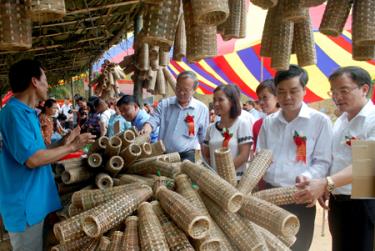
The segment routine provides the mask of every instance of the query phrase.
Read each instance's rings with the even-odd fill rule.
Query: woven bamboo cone
[[[302,7],[308,7],[306,8],[317,6],[322,4],[328,0],[301,0],[301,3]]]
[[[135,138],[134,143],[138,145],[140,145],[144,143],[146,143],[150,141],[150,136],[145,134],[141,135],[140,135]]]
[[[264,57],[270,57],[272,56],[271,52],[272,54],[271,47],[272,49],[273,31],[274,21],[276,17],[276,12],[277,8],[275,7],[268,10],[264,26],[262,35],[261,46],[260,55]]]
[[[93,239],[92,241],[84,246],[82,250],[89,251],[97,251],[97,249],[99,245],[100,239]]]
[[[316,54],[315,43],[310,16],[308,13],[306,20],[299,22],[294,24],[293,39],[294,46],[299,66],[304,67],[304,66],[315,65],[317,62],[317,58]]]
[[[88,156],[88,165],[92,168],[97,168],[101,166],[103,162],[103,160],[102,156],[98,153],[93,153]]]
[[[157,72],[158,71],[153,70],[150,68],[148,73],[149,77],[147,80],[147,88],[146,88],[148,92],[153,93],[154,93],[156,84]]]
[[[101,136],[94,142],[90,149],[89,153],[94,153],[100,151],[104,151],[109,143],[109,138],[105,136]]]
[[[95,183],[98,188],[104,190],[102,189],[107,189],[113,187],[113,182],[112,177],[105,173],[100,173],[98,174],[97,174],[95,179]]]
[[[72,217],[81,213],[85,210],[84,209],[77,207],[73,204],[70,204],[68,208],[68,213],[69,217]]]
[[[119,176],[120,182],[121,184],[125,184],[138,183],[136,182],[147,185],[151,187],[152,187],[154,183],[154,179],[152,178],[142,176],[138,175],[127,174],[123,174]]]
[[[166,177],[167,176],[150,175],[147,176],[151,178],[152,178],[154,183],[153,186],[155,188],[155,183],[158,182],[163,185],[167,187],[168,189],[173,190],[175,189],[175,183],[174,179]],[[155,189],[153,190],[156,191]]]
[[[195,164],[187,160],[185,160],[182,165],[181,169],[183,173],[187,174],[200,188],[205,194],[211,198],[223,208],[232,212],[237,212],[240,208],[243,202],[243,194],[241,193],[226,181],[207,169],[201,166]]]
[[[180,162],[180,157],[179,153],[169,153],[167,154],[166,154],[154,156],[147,158],[141,159],[137,161],[130,166],[127,171],[129,173],[138,173],[143,171],[141,170],[147,170],[151,167],[152,169],[152,166],[156,160],[160,160],[165,162],[174,163]],[[143,173],[140,174],[146,174],[147,172]],[[155,174],[157,173],[152,173]]]
[[[173,60],[181,61],[183,57],[186,57],[186,42],[187,44],[186,35],[186,29],[185,24],[184,15],[185,14],[181,13],[179,19],[177,28],[174,42],[173,55]]]
[[[282,11],[282,19],[283,21],[287,21],[296,22],[294,23],[300,22],[306,20],[306,18],[308,13],[308,9],[302,6],[302,0],[279,0],[278,2]]]
[[[262,177],[263,177],[271,163],[272,163],[272,152],[269,150],[262,149],[260,152],[255,155],[254,159],[250,162],[241,179],[237,187],[238,190],[244,194],[248,194],[251,193],[254,188],[258,183]]]
[[[158,174],[172,178],[173,178],[181,172],[180,164],[178,163],[170,163],[166,161],[155,159],[151,160],[147,160],[143,162],[141,161],[132,165],[131,166],[127,168],[127,173],[134,174],[139,174],[143,175],[150,174],[154,174],[154,175]]]
[[[168,66],[168,65],[170,61],[169,51],[160,51],[159,54],[159,65],[162,66]]]
[[[202,213],[190,204],[189,201],[179,194],[169,190],[166,187],[160,186],[156,192],[156,196],[159,200],[163,209],[180,228],[191,237],[195,239],[200,239],[205,237],[208,233],[211,224],[209,218]]]
[[[247,23],[247,10],[246,5],[247,7],[246,1],[241,1],[242,6],[241,7],[241,14],[240,25],[239,34],[239,38],[244,38],[246,37]]]
[[[228,1],[222,0],[214,0],[204,1],[196,0],[192,0],[191,3],[193,11],[194,19],[198,25],[218,25],[224,22],[227,18],[229,14],[229,10]]]
[[[134,190],[138,190],[144,187],[144,184],[135,183],[131,183],[133,184],[128,184],[114,187],[103,190],[99,189],[89,190],[81,190],[74,193],[71,200],[73,205],[79,208],[84,208],[82,209],[87,210],[110,200],[115,196],[121,194],[125,194],[133,192]]]
[[[139,70],[143,71],[147,71],[150,67],[149,50],[149,44],[147,43],[143,43],[141,47],[139,49],[137,56],[137,63],[136,65]]]
[[[205,215],[210,218],[212,224],[209,231],[208,235],[204,238],[194,241],[194,245],[197,249],[202,251],[219,250],[233,250],[230,244],[225,235],[217,225],[212,219],[198,192],[193,188],[191,182],[186,174],[180,174],[175,178],[176,186],[176,191],[189,201],[192,205]]]
[[[84,159],[82,158],[76,158],[72,159],[64,160],[59,161],[55,164],[60,165],[65,169],[65,170],[74,168],[81,167],[84,165]]]
[[[239,212],[242,216],[259,225],[267,229],[276,235],[282,235],[287,237],[296,235],[298,231],[300,226],[298,218],[294,215],[287,211],[271,203],[252,196],[245,196],[244,203]]]
[[[71,241],[64,242],[52,247],[51,250],[52,251],[68,251],[83,250],[82,248],[86,245],[90,243],[96,239],[89,238],[91,237],[84,236],[84,237]]]
[[[352,7],[352,0],[328,0],[324,14],[319,28],[320,32],[326,35],[339,36],[342,32],[349,14]]]
[[[105,150],[105,154],[110,157],[118,155],[121,149],[122,143],[122,142],[121,138],[117,136],[114,136],[110,138],[108,145],[107,145]]]
[[[166,151],[165,145],[164,144],[162,140],[158,140],[158,141],[152,144],[151,143],[152,152],[152,156],[155,156],[164,154]]]
[[[109,249],[111,242],[109,238],[105,236],[101,236],[98,248],[98,251],[107,251]]]
[[[267,201],[276,205],[284,205],[295,204],[294,194],[298,191],[296,187],[281,187],[277,188],[274,188],[260,191],[253,194],[253,196],[257,197],[258,198]]]
[[[160,251],[169,250],[169,248],[160,223],[153,209],[151,204],[147,202],[143,202],[138,206],[139,235],[141,247],[141,250],[150,251]]]
[[[44,23],[59,20],[63,18],[66,12],[65,7],[65,1],[63,0],[56,0],[52,1],[48,0],[32,0],[31,3],[31,13],[32,21],[40,23]]]
[[[155,45],[150,48],[149,58],[150,56],[150,65],[152,70],[156,70],[155,71],[159,69],[159,46]]]
[[[163,70],[164,76],[166,81],[170,86],[172,89],[175,94],[176,92],[176,86],[177,82],[175,78],[167,68],[168,67],[165,67],[161,70]]]
[[[255,250],[263,250],[264,247],[262,243],[263,239],[255,238],[257,234],[251,231],[248,226],[238,214],[234,213],[222,208],[206,196],[201,194],[203,200],[208,210],[215,221],[220,227],[224,232],[230,240],[240,251]]]
[[[85,168],[75,168],[73,169],[65,170],[62,175],[61,178],[64,184],[72,184],[88,180],[89,179],[93,176],[92,172]]]
[[[233,186],[235,187],[237,184],[236,173],[234,164],[233,159],[230,152],[230,149],[226,148],[220,148],[216,150],[215,150],[214,154],[217,172],[220,177],[221,177]]]
[[[142,152],[140,158],[140,159],[150,157],[152,154],[152,148],[150,143],[144,142],[146,143],[144,143],[140,145],[142,150]]]
[[[122,250],[127,251],[139,251],[140,249],[139,245],[138,230],[138,217],[136,216],[130,216],[126,218],[125,223],[126,226],[122,242]]]
[[[296,237],[294,236],[287,237],[283,236],[277,236],[277,238],[281,240],[287,247],[291,247],[296,241]]]
[[[354,44],[362,46],[366,46],[375,45],[375,0],[363,0],[361,1],[354,1],[353,10],[353,20],[352,24],[353,34],[353,40]]]
[[[285,245],[282,241],[269,231],[266,229],[256,224],[254,224],[255,229],[262,234],[263,237],[267,244],[269,250],[272,251],[288,251],[290,250],[289,247]]]
[[[228,1],[229,7],[229,11],[230,9],[229,15],[225,22],[218,26],[222,28],[222,36],[223,40],[227,41],[233,38],[240,38],[241,21],[242,17],[241,16],[243,12],[242,11],[244,1],[242,0],[230,0]]]
[[[108,249],[110,251],[122,251],[121,247],[122,243],[123,236],[123,232],[119,231],[114,231],[111,236],[111,241],[110,245]]]
[[[121,133],[118,135],[122,141],[122,145],[121,150],[123,150],[127,148],[130,144],[134,142],[136,135],[134,131],[132,130],[126,130],[122,133]]]
[[[124,159],[120,156],[112,156],[108,161],[106,164],[105,170],[111,174],[112,176],[116,176],[122,169],[124,165]]]
[[[140,157],[142,151],[140,146],[136,144],[132,143],[125,149],[121,152],[120,151],[120,156],[123,157],[124,161],[125,161],[124,168],[126,168],[139,158],[139,155]]]
[[[194,251],[194,249],[191,245],[187,237],[184,232],[175,225],[175,223],[169,219],[160,206],[159,202],[155,201],[151,202],[151,203],[153,210],[158,218],[162,228],[167,241],[169,247],[171,251]]]
[[[114,199],[96,207],[97,211],[96,211],[89,215],[84,217],[82,223],[82,229],[88,236],[93,237],[98,237],[110,229],[124,220],[128,216],[137,208],[140,203],[148,199],[152,194],[152,189],[148,187],[143,188],[138,190],[133,191],[132,195],[117,195]]]
[[[251,0],[249,1],[253,3],[253,4],[258,6],[264,9],[269,9],[275,7],[278,2],[278,0]]]
[[[165,96],[166,94],[166,82],[162,68],[159,68],[157,72],[156,87],[155,93],[159,95]]]
[[[354,44],[353,47],[352,55],[354,60],[363,61],[365,61],[375,59],[375,46],[359,46]]]

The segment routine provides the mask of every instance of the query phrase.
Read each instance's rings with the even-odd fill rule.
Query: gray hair
[[[193,80],[194,82],[194,84],[193,89],[196,90],[199,84],[199,82],[197,76],[194,72],[190,71],[184,71],[180,73],[177,77],[177,82],[182,79],[189,78]]]

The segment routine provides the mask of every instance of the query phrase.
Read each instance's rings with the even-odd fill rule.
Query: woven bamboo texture
[[[155,213],[158,218],[162,228],[167,241],[169,247],[171,251],[194,251],[194,248],[193,248],[184,232],[173,223],[163,211],[159,204],[160,203],[156,201],[152,201],[151,204]]]
[[[179,19],[174,42],[173,55],[173,60],[181,61],[183,57],[186,57],[186,48],[187,44],[186,31],[185,24],[184,15],[185,14],[181,13]]]
[[[260,55],[264,57],[271,57],[272,53],[272,49],[273,31],[274,21],[276,17],[276,12],[277,8],[275,7],[268,10],[266,18],[264,25],[261,42],[261,46]]]
[[[157,71],[157,77],[156,82],[155,93],[156,95],[160,95],[165,96],[166,94],[166,84],[164,74],[162,70],[162,67],[160,67]]]
[[[157,45],[155,45],[150,48],[149,58],[150,56],[150,66],[152,70],[156,71],[158,70],[160,65],[159,64],[159,46]]]
[[[341,34],[343,30],[350,11],[352,7],[352,0],[328,0],[326,8],[319,29],[320,32],[326,35],[337,36]]]
[[[168,244],[163,232],[162,227],[153,209],[151,203],[145,202],[138,207],[139,233],[140,242],[141,246],[141,250],[150,251],[165,251],[169,250]]]
[[[111,174],[112,176],[116,176],[122,169],[124,165],[124,159],[120,156],[113,156],[107,161],[106,165],[105,170]]]
[[[352,53],[353,59],[361,61],[365,61],[373,59],[375,59],[375,46],[359,46],[354,44]]]
[[[120,152],[120,155],[124,160],[125,161],[124,168],[126,168],[139,158],[141,155],[142,150],[140,146],[136,144],[132,143],[127,148]]]
[[[226,148],[220,148],[216,150],[215,149],[214,155],[216,166],[216,170],[219,176],[221,177],[233,186],[236,187],[237,185],[236,173],[234,164],[233,159],[231,155],[230,149]]]
[[[203,238],[207,235],[210,228],[210,222],[209,218],[189,203],[189,201],[179,194],[169,190],[165,187],[160,187],[156,192],[156,196],[159,200],[162,208],[175,223],[186,233],[191,237],[195,239],[199,239]]]
[[[102,156],[98,153],[93,153],[88,156],[88,165],[92,168],[97,168],[101,166],[103,162],[103,160]]]
[[[105,152],[106,156],[110,157],[118,155],[121,149],[122,143],[122,142],[121,138],[117,136],[112,136],[114,137],[111,137],[107,146],[106,147]]]
[[[277,238],[281,240],[287,247],[291,247],[296,241],[296,237],[294,236],[287,237],[283,236],[277,236]]]
[[[122,251],[121,247],[122,243],[123,236],[123,232],[119,231],[114,231],[111,236],[111,241],[110,245],[108,249],[110,251]]]
[[[169,65],[170,60],[169,51],[160,51],[159,54],[159,64],[160,66],[164,66],[164,67]]]
[[[139,251],[140,249],[139,245],[138,230],[138,217],[136,216],[130,216],[126,218],[125,223],[126,226],[124,234],[122,243],[122,247],[124,251]]]
[[[146,158],[151,156],[152,154],[152,149],[151,144],[146,142],[146,143],[141,144],[142,153],[141,154],[140,158]]]
[[[85,210],[84,209],[74,206],[76,205],[70,204],[68,208],[68,213],[69,217],[72,217],[81,213]]]
[[[227,41],[233,38],[242,38],[247,34],[244,34],[244,30],[246,30],[246,5],[244,0],[229,0],[228,2],[230,11],[229,15],[227,19],[224,23],[219,26],[220,27],[223,40]]]
[[[121,133],[118,135],[122,141],[122,146],[121,150],[123,150],[127,148],[130,144],[134,142],[136,135],[134,131],[132,130],[126,130],[122,133]]]
[[[23,50],[31,48],[32,44],[32,24],[27,3],[30,1],[9,1],[5,3],[3,0],[0,4],[0,50]]]
[[[93,239],[89,237],[85,236],[84,237],[71,241],[64,242],[52,247],[51,250],[52,251],[68,251],[83,250],[82,248],[86,245],[92,242]]]
[[[363,0],[361,1],[354,1],[353,10],[353,20],[352,24],[353,36],[353,40],[354,44],[358,45],[363,46],[375,45],[375,1],[371,0]]]
[[[138,205],[142,202],[146,200],[151,197],[152,193],[152,189],[148,187],[144,187],[144,188],[133,191],[131,195],[125,194],[114,197],[114,199],[96,207],[96,211],[84,217],[82,224],[82,229],[88,236],[93,237],[98,237],[110,229],[124,220],[128,216],[137,209]]]
[[[175,189],[175,181],[174,179],[163,176],[152,175],[148,175],[148,177],[152,177],[154,182],[154,186],[155,186],[155,182],[159,182],[162,185],[166,186],[168,189],[173,190]]]
[[[66,170],[62,173],[61,178],[64,184],[72,184],[80,182],[85,181],[93,177],[93,173],[89,170],[85,168],[76,168],[72,169]]]
[[[100,173],[96,175],[95,182],[96,186],[101,190],[106,189],[113,187],[113,181],[111,176],[105,173]]]
[[[228,1],[226,0],[210,0],[204,1],[196,0],[192,0],[191,3],[195,22],[199,25],[218,25],[224,22],[227,18],[229,14],[229,10]]]
[[[146,82],[146,86],[145,89],[151,93],[153,93],[155,89],[156,83],[157,71],[155,71],[150,68],[148,71],[148,77]]]
[[[160,175],[168,177],[173,178],[181,172],[180,164],[178,163],[171,163],[164,161],[156,159],[153,159],[153,160],[142,162],[132,165],[131,166],[127,168],[127,173],[136,174],[146,175],[147,174],[160,174]]]
[[[195,164],[187,160],[185,160],[182,165],[182,172],[188,175],[199,187],[203,192],[217,203],[224,209],[228,210],[231,212],[237,212],[242,205],[243,201],[243,194],[241,193],[235,188],[226,181],[207,169],[201,166]]]
[[[82,158],[74,158],[72,159],[62,160],[57,162],[56,165],[58,166],[62,166],[62,167],[64,170],[73,168],[82,167],[84,164],[84,159]]]
[[[264,9],[269,9],[275,7],[278,2],[278,0],[251,0],[249,1],[253,3],[253,4],[258,6]]]
[[[264,239],[265,240],[269,250],[272,251],[288,251],[290,250],[288,246],[285,245],[282,241],[269,231],[266,229],[256,224],[254,224],[255,229],[260,233],[261,233]]]
[[[147,143],[151,140],[150,139],[149,135],[143,134],[144,135],[140,135],[135,138],[134,143],[138,145],[142,145],[143,143]]]
[[[301,5],[304,7],[311,7],[320,5],[327,1],[328,0],[301,0]]]
[[[263,227],[267,229],[276,235],[282,235],[287,237],[296,235],[298,231],[300,226],[299,221],[297,217],[286,210],[279,207],[271,203],[252,196],[245,196],[244,203],[239,212],[242,216]]]
[[[256,239],[251,236],[251,231],[248,226],[238,214],[230,212],[230,211],[223,209],[209,198],[206,196],[201,194],[203,200],[212,217],[219,226],[224,232],[230,240],[238,249],[242,251],[249,250],[262,250],[263,246],[262,243],[258,243]]]
[[[90,149],[90,153],[96,153],[94,152],[104,151],[109,143],[109,138],[105,136],[101,136],[93,143]]]
[[[206,26],[197,25],[194,20],[193,11],[190,1],[184,1],[184,15],[186,31],[187,45],[186,50],[187,58],[189,62],[198,61],[204,58],[216,56],[217,52],[216,29],[216,26]]]
[[[107,251],[109,249],[111,242],[109,238],[105,236],[101,236],[98,248],[99,251]]]
[[[296,203],[294,198],[293,197],[294,193],[298,191],[297,188],[293,187],[281,187],[277,188],[274,188],[260,191],[253,194],[256,197],[269,202],[276,205],[283,205],[294,204]]]
[[[295,51],[297,57],[298,65],[302,67],[311,65],[315,65],[317,62],[317,58],[316,53],[314,36],[311,21],[310,16],[307,12],[307,18],[300,22],[294,24],[293,39],[293,43]]]
[[[144,41],[152,44],[156,44],[162,46],[172,46],[174,41],[175,31],[176,33],[178,19],[179,15],[180,5],[180,0],[165,0],[161,3],[157,4],[148,4],[147,7],[146,13],[143,19],[143,23]]]
[[[136,182],[147,185],[151,187],[154,185],[154,179],[150,177],[146,177],[138,175],[127,174],[123,174],[119,176],[120,182],[121,184],[125,184],[136,183]]]
[[[163,72],[165,76],[167,82],[170,86],[172,89],[175,94],[176,92],[176,83],[177,83],[176,79],[167,68],[163,68]]]
[[[255,155],[254,159],[250,162],[241,179],[237,187],[238,190],[244,194],[246,194],[251,193],[254,188],[265,174],[272,161],[272,153],[270,150],[262,149],[260,152]]]
[[[137,68],[142,71],[146,71],[149,70],[150,66],[149,53],[149,44],[144,42],[137,52],[137,56],[136,65]]]
[[[82,248],[82,250],[89,251],[97,251],[97,249],[99,245],[100,239],[92,239],[91,241]]]
[[[308,13],[308,8],[303,7],[302,4],[301,0],[279,0],[279,4],[281,8],[282,14],[282,20],[285,21],[289,21],[297,23],[305,20]]]
[[[33,21],[36,22],[42,23],[60,20],[61,19],[63,18],[66,12],[65,7],[65,1],[63,0],[32,0],[31,11],[31,16]]]

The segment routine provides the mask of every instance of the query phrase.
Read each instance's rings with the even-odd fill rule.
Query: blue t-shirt
[[[0,133],[2,136],[2,142],[0,150],[0,210],[4,223],[6,229],[11,232],[23,232],[27,226],[31,226],[42,222],[48,213],[55,211],[61,208],[60,201],[50,165],[41,166],[33,169],[27,167],[25,163],[30,157],[40,150],[46,149],[41,133],[39,121],[36,112],[25,104],[13,97],[0,112]]]
[[[114,130],[114,126],[117,121],[119,121],[119,133],[124,131],[130,128],[131,127],[131,123],[125,120],[125,118],[121,115],[117,114],[113,114],[110,118],[108,123],[107,136],[110,137],[114,136],[115,134]]]
[[[150,116],[145,110],[141,109],[140,109],[135,118],[132,122],[132,125],[136,127],[139,131],[140,130],[142,129],[144,124],[149,121]],[[158,134],[159,128],[155,128],[157,129],[153,130],[150,136],[150,139],[151,143],[155,143],[158,139]]]

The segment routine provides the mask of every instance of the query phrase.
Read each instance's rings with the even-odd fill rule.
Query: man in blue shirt
[[[117,105],[123,117],[139,130],[143,130],[142,129],[145,123],[149,120],[150,116],[145,110],[141,109],[140,108],[136,101],[134,97],[129,95],[124,95],[118,100]],[[158,128],[156,127],[155,129],[150,131],[150,137],[151,143],[157,142],[158,138]]]
[[[14,96],[0,113],[0,133],[3,141],[0,150],[0,210],[6,230],[8,230],[13,250],[29,250],[38,251],[43,249],[42,240],[42,234],[44,218],[51,212],[55,211],[61,207],[50,164],[58,160],[69,153],[74,152],[93,141],[93,136],[88,133],[79,135],[80,131],[79,127],[75,129],[61,142],[47,149],[42,138],[39,121],[34,108],[40,100],[47,100],[48,83],[43,68],[37,60],[23,60],[11,66],[9,74],[9,82]]]
[[[167,152],[179,152],[182,160],[188,159],[194,162],[195,160],[195,150],[200,148],[200,144],[203,142],[209,122],[209,115],[207,106],[203,103],[193,97],[193,95],[199,83],[195,73],[190,71],[186,71],[179,74],[177,78],[176,91],[176,96],[162,100],[150,118],[145,124],[141,133],[149,133],[155,128],[160,127],[159,132],[159,138],[164,142]]]

